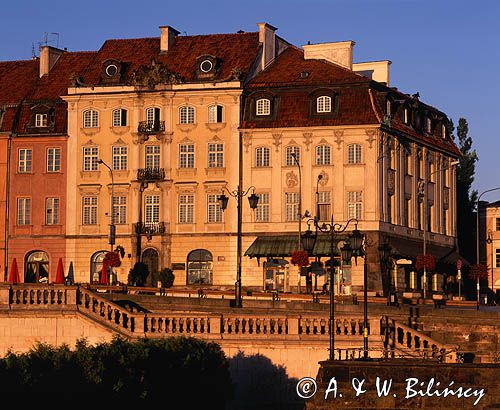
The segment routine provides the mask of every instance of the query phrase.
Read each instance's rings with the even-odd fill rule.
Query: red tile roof
[[[39,68],[39,64],[38,60],[27,60],[23,61],[18,61],[0,62],[0,105],[19,103],[32,89],[38,78]]]

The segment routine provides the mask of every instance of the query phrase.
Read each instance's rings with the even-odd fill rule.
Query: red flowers
[[[435,259],[433,255],[427,254],[429,255],[421,255],[417,256],[416,262],[415,266],[417,271],[423,271],[425,267],[427,272],[432,272],[434,271],[436,267],[436,263]]]
[[[107,253],[106,254],[104,258],[103,263],[105,266],[115,267],[119,267],[121,264],[120,255],[116,252],[111,252],[111,251]]]
[[[307,252],[303,250],[296,250],[291,253],[291,263],[300,267],[308,266],[309,264],[309,257]]]

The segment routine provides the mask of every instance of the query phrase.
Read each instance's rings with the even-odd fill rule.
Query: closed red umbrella
[[[108,285],[109,284],[107,270],[106,265],[107,264],[103,263],[102,269],[100,277],[100,284],[104,285]]]
[[[14,258],[12,264],[9,276],[8,282],[14,284],[20,283],[21,282],[16,258]]]
[[[64,275],[62,259],[63,258],[59,258],[57,269],[56,278],[54,283],[57,284],[64,284]]]

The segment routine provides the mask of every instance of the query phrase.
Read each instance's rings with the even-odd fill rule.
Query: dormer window
[[[390,100],[388,98],[386,101],[386,115],[387,117],[391,117],[392,115],[392,105]]]
[[[431,118],[427,117],[426,118],[426,132],[428,133],[432,133],[432,122]]]
[[[404,124],[408,125],[410,122],[410,109],[407,107],[405,107],[403,113],[403,120]]]
[[[209,79],[216,76],[218,69],[218,61],[216,57],[211,55],[204,55],[197,58],[196,65],[196,77],[201,80],[205,79]]]
[[[330,113],[332,110],[331,97],[327,96],[321,96],[317,98],[316,103],[316,107],[317,113]]]
[[[102,66],[101,73],[101,79],[102,83],[109,84],[118,84],[120,81],[122,65],[119,60],[111,59],[105,61]]]
[[[35,126],[38,127],[47,127],[48,123],[48,114],[44,113],[40,113],[35,115]]]
[[[444,140],[447,136],[447,129],[446,124],[443,123],[441,129],[442,137]]]
[[[270,100],[265,98],[261,98],[256,101],[256,114],[257,116],[261,116],[270,115],[270,109],[271,105]]]
[[[213,62],[207,59],[201,62],[200,67],[201,71],[205,73],[209,73],[213,68]]]

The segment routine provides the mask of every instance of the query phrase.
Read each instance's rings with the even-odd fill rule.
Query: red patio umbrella
[[[108,279],[107,268],[105,263],[103,263],[102,269],[100,277],[100,284],[104,285],[108,285],[109,283]]]
[[[20,283],[21,282],[16,258],[14,258],[12,264],[9,276],[8,282],[14,284]]]
[[[56,278],[54,283],[57,284],[64,284],[64,273],[63,269],[62,258],[59,258],[57,269]]]

